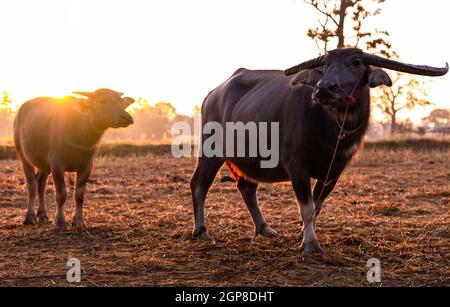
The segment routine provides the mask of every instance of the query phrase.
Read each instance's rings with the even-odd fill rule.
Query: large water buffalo
[[[218,157],[199,156],[197,166],[190,183],[192,192],[194,216],[194,237],[202,239],[210,238],[206,227],[204,215],[204,206],[206,195],[218,171],[225,162],[237,176],[237,187],[241,194],[254,222],[256,234],[268,236],[277,236],[276,232],[269,227],[257,203],[256,193],[259,182],[272,182],[291,181],[299,205],[303,223],[303,239],[300,249],[306,254],[311,254],[320,250],[315,231],[316,219],[326,198],[333,189],[344,169],[357,150],[368,126],[370,114],[370,88],[392,85],[391,78],[383,71],[372,66],[413,74],[432,76],[442,76],[448,72],[448,64],[443,68],[407,64],[387,59],[353,49],[337,49],[329,52],[325,55],[305,62],[283,72],[277,70],[263,71],[239,69],[225,82],[209,93],[202,106],[202,127],[211,122],[219,122],[224,128],[227,122],[279,122],[279,164],[273,168],[262,168],[259,162],[264,159],[260,156],[254,158]],[[311,178],[318,180],[311,192]],[[341,136],[339,147],[334,153],[339,134]],[[224,136],[222,140],[227,148],[228,138]],[[246,145],[250,141],[247,134]],[[208,136],[204,133],[203,140]]]
[[[45,203],[45,190],[48,174],[52,174],[56,192],[57,209],[54,224],[56,228],[66,228],[63,206],[66,200],[67,195],[64,177],[65,172],[77,172],[75,193],[76,209],[72,222],[74,227],[79,228],[84,226],[84,222],[82,210],[86,185],[93,166],[93,157],[103,133],[110,127],[115,128],[126,127],[133,123],[133,119],[125,110],[127,106],[134,102],[133,98],[126,97],[122,98],[123,94],[109,89],[100,89],[93,92],[73,92],[86,98],[67,97],[61,100],[46,97],[36,98],[24,103],[20,108],[14,121],[14,140],[17,153],[22,163],[27,183],[28,193],[28,210],[23,224],[34,224],[36,219],[34,204],[36,196],[36,190],[39,197],[39,204],[37,216],[42,222],[48,219]]]

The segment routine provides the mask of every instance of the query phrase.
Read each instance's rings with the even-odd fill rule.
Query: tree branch
[[[336,20],[331,14],[324,11],[320,8],[317,2],[310,1],[304,0],[305,3],[310,5],[312,6],[319,12],[328,18],[332,20],[335,25],[338,26],[339,24]]]
[[[399,111],[408,107],[408,104],[406,104],[402,106],[397,108],[397,111]]]

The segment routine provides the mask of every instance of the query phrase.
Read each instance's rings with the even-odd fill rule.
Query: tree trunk
[[[397,112],[393,112],[393,114],[391,116],[391,128],[390,135],[392,136],[396,134],[397,130],[396,113]]]
[[[347,0],[341,0],[340,8],[339,13],[339,21],[338,26],[336,30],[336,34],[338,38],[338,43],[337,48],[344,48],[345,46],[345,39],[344,32],[345,24],[346,12],[347,8],[351,6],[352,5],[351,1]]]

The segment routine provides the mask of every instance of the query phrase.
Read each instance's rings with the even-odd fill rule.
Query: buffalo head
[[[353,48],[347,48],[343,49],[336,49],[314,59],[302,63],[285,71],[286,75],[302,73],[306,70],[314,69],[315,81],[315,88],[312,97],[313,101],[322,105],[326,105],[338,108],[343,106],[363,89],[373,88],[382,85],[391,86],[392,82],[388,74],[379,69],[373,69],[372,66],[418,75],[433,76],[441,76],[446,74],[449,68],[447,64],[444,68],[440,68],[408,64],[384,58],[371,54],[366,53],[359,49]]]
[[[107,127],[115,128],[126,127],[134,123],[131,115],[127,112],[125,110],[128,106],[134,102],[134,99],[129,97],[122,97],[123,93],[118,92],[108,89],[99,89],[93,92],[74,92],[74,93],[88,98],[85,100],[81,100],[83,107],[93,114],[97,125],[100,127],[109,128]]]

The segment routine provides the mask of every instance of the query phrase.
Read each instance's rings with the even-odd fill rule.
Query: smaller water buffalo
[[[93,92],[73,92],[86,98],[67,97],[63,99],[57,99],[46,97],[36,98],[26,102],[20,107],[14,122],[14,140],[17,153],[22,163],[28,190],[28,210],[23,224],[34,224],[36,220],[34,204],[36,196],[36,189],[39,199],[39,205],[37,215],[40,221],[48,220],[45,202],[45,191],[48,175],[52,174],[55,187],[57,207],[54,223],[55,228],[66,229],[66,224],[63,207],[67,197],[67,193],[64,178],[65,172],[77,172],[75,194],[76,210],[72,220],[72,225],[77,228],[83,228],[84,222],[82,210],[86,185],[93,166],[93,157],[102,136],[108,128],[127,127],[133,123],[133,118],[124,110],[135,100],[128,97],[122,98],[123,94],[109,89],[100,89]]]

